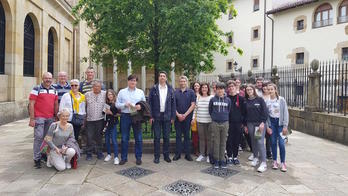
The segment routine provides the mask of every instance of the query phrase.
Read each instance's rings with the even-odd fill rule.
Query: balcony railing
[[[318,21],[314,21],[313,24],[313,28],[317,28],[327,26],[329,26],[333,24],[333,20],[332,18],[330,19]]]
[[[338,23],[344,23],[348,22],[348,16],[339,16],[337,20],[338,20]]]

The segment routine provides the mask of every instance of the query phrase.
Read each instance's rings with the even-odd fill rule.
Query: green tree
[[[226,35],[217,27],[216,20],[220,18],[222,14],[228,12],[235,16],[237,11],[229,4],[228,0],[81,0],[73,10],[74,14],[78,21],[82,19],[86,21],[87,25],[93,29],[89,42],[92,48],[91,59],[96,62],[106,65],[111,64],[112,59],[116,59],[120,70],[126,70],[128,60],[132,60],[132,67],[137,68],[144,65],[155,69],[155,75],[161,70],[171,71],[170,63],[175,61],[175,70],[188,76],[196,75],[196,73],[214,71],[213,58],[213,53],[217,52],[227,55],[227,45],[222,37]],[[157,83],[157,74],[155,79]]]

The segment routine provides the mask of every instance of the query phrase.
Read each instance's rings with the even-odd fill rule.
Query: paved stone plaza
[[[168,164],[161,159],[160,165],[156,165],[152,162],[153,154],[144,154],[143,159],[143,164],[136,168],[134,154],[130,155],[128,164],[121,166],[115,166],[111,162],[97,161],[85,162],[84,157],[79,161],[78,169],[61,172],[57,172],[56,169],[44,167],[38,170],[33,168],[32,153],[33,131],[27,125],[29,120],[22,120],[1,126],[0,127],[0,195],[99,195],[171,195],[177,192],[186,195],[194,194],[199,195],[210,195],[214,196],[223,195],[332,195],[336,196],[348,195],[348,147],[343,145],[314,137],[295,131],[290,137],[287,149],[288,172],[274,171],[270,169],[266,172],[261,174],[248,165],[247,160],[248,153],[241,153],[241,167],[231,167],[227,170],[222,171],[212,170],[207,163],[188,162],[184,159]]]

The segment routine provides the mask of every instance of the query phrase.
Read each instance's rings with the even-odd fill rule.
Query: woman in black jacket
[[[262,172],[267,171],[266,158],[266,151],[264,143],[266,128],[266,123],[268,116],[268,110],[264,101],[263,98],[257,96],[255,88],[252,84],[248,84],[246,88],[246,111],[245,122],[248,127],[245,127],[245,131],[250,134],[254,158],[251,164],[254,168],[260,161],[261,163],[257,171]]]
[[[229,96],[228,94],[229,99],[230,97],[231,103],[231,109],[229,115],[229,129],[227,142],[226,146],[227,154],[228,157],[227,164],[230,164],[239,165],[240,163],[238,159],[238,150],[241,138],[242,130],[241,128],[244,120],[245,110],[245,102],[244,97],[240,96],[237,91],[237,87],[235,82],[233,81],[232,81],[228,83]]]

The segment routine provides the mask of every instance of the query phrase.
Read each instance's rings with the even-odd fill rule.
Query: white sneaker
[[[115,165],[119,165],[119,161],[120,162],[118,158],[119,157],[115,157],[114,159],[114,163]]]
[[[66,162],[66,167],[67,169],[71,169],[71,167],[72,167],[70,162],[68,162],[67,164]]]
[[[254,157],[253,152],[248,158],[249,161],[253,161],[254,159]]]
[[[267,166],[266,162],[262,162],[257,170],[257,171],[261,173],[266,171],[267,170]]]
[[[111,155],[109,154],[105,157],[104,161],[107,162],[111,160]]]
[[[198,162],[199,162],[203,161],[205,157],[202,155],[201,155],[195,160]]]
[[[252,166],[255,167],[257,166],[259,162],[258,158],[254,158],[252,162],[251,163]]]
[[[47,164],[46,162],[47,167],[51,168],[52,166],[50,162],[50,156],[47,156]]]
[[[206,162],[209,163],[210,163],[209,155],[208,157],[207,155]]]

